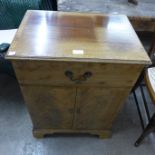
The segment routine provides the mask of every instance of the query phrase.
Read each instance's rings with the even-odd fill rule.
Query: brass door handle
[[[78,78],[76,78],[74,77],[74,73],[73,72],[68,70],[69,71],[65,71],[65,75],[72,81],[76,83],[80,83],[85,81],[92,76],[92,73],[88,71],[86,72]]]

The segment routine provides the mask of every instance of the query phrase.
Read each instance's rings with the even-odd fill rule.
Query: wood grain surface
[[[103,15],[99,14],[77,13],[51,12],[53,11],[28,11],[25,16],[16,35],[10,48],[6,56],[7,59],[34,59],[45,60],[74,61],[104,62],[141,63],[145,64],[150,63],[150,61],[143,47],[129,21],[127,17],[123,15]],[[74,52],[79,50],[83,52]]]
[[[70,71],[74,73],[74,78],[79,79],[84,73],[88,72],[92,72],[92,76],[85,81],[80,83],[80,85],[98,85],[114,87],[132,87],[138,77],[144,65],[127,64],[123,64],[99,63],[93,63],[87,62],[81,63],[75,62],[45,61],[35,61],[37,60],[30,61],[26,61],[21,60],[17,61],[12,61],[17,76],[20,84],[40,84],[56,86],[61,85],[75,85],[76,83],[70,80],[65,74],[66,71]]]
[[[12,61],[22,92],[33,122],[33,133],[35,137],[42,137],[47,134],[62,132],[83,133],[87,132],[93,134],[97,134],[103,138],[110,136],[112,125],[118,113],[140,74],[146,64],[150,64],[150,60],[140,42],[126,16],[120,15],[109,15],[78,13],[72,13],[45,11],[28,11],[25,16],[20,26],[12,44],[6,56],[6,58]]]
[[[57,87],[39,86],[34,86],[30,85],[28,86],[21,86],[22,92],[23,90],[23,95],[28,107],[33,123],[35,129],[40,129],[44,128],[47,129],[51,128],[56,129],[70,129],[72,128],[73,118],[74,108],[76,93],[76,89],[74,88],[67,88],[67,89],[62,87],[56,88]]]

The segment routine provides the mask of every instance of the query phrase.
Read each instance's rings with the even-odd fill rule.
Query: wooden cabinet
[[[144,65],[126,64],[99,63],[87,62],[84,63],[80,62],[65,62],[41,61],[31,60],[32,61],[17,60],[13,61],[13,63],[16,73],[18,79],[33,122],[34,130],[34,136],[37,137],[44,136],[42,135],[52,133],[59,132],[82,132],[86,133],[97,134],[101,137],[108,137],[112,128],[112,124],[118,113],[137,78],[140,72]],[[91,75],[85,78],[83,76],[87,73],[91,73]],[[71,75],[66,74],[68,71]]]
[[[28,11],[25,16],[19,28],[11,46],[6,56],[7,59],[11,60],[27,106],[33,123],[33,133],[35,137],[42,137],[47,134],[56,133],[85,133],[96,134],[102,137],[109,137],[110,135],[113,122],[140,74],[146,64],[150,64],[150,60],[135,33],[126,16],[118,15],[108,15],[75,13],[36,11]]]

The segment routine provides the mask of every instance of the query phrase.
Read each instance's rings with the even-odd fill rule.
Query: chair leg
[[[136,105],[139,117],[141,124],[143,130],[144,128],[144,124],[142,116],[140,109],[140,108],[137,98],[135,90],[132,91],[133,95]]]
[[[155,131],[155,114],[154,114],[151,119],[149,123],[146,128],[145,128],[143,132],[136,142],[135,141],[135,146],[138,147],[145,137],[151,133],[151,132]]]
[[[146,113],[148,121],[150,121],[150,119],[151,119],[149,110],[146,98],[144,93],[143,86],[140,86],[140,89],[143,101]]]

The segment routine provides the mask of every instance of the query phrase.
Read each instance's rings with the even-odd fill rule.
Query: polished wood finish
[[[126,98],[130,92],[144,66],[151,62],[140,42],[126,16],[120,15],[108,15],[81,13],[49,12],[41,11],[28,11],[25,16],[23,21],[5,58],[12,60],[15,71],[32,119],[34,128],[33,133],[35,137],[42,137],[47,134],[63,132],[68,133],[88,133],[98,135],[103,138],[110,136],[112,124],[116,117]]]
[[[9,51],[6,56],[7,59],[46,60],[68,61],[97,62],[134,63],[145,64],[151,63],[142,45],[134,31],[126,16],[122,15],[111,15],[109,16],[97,14],[79,13],[49,12],[51,11],[28,11],[25,16],[20,26],[20,28],[17,32]],[[77,54],[75,50],[81,50],[82,54]],[[16,52],[13,55],[12,52]]]

